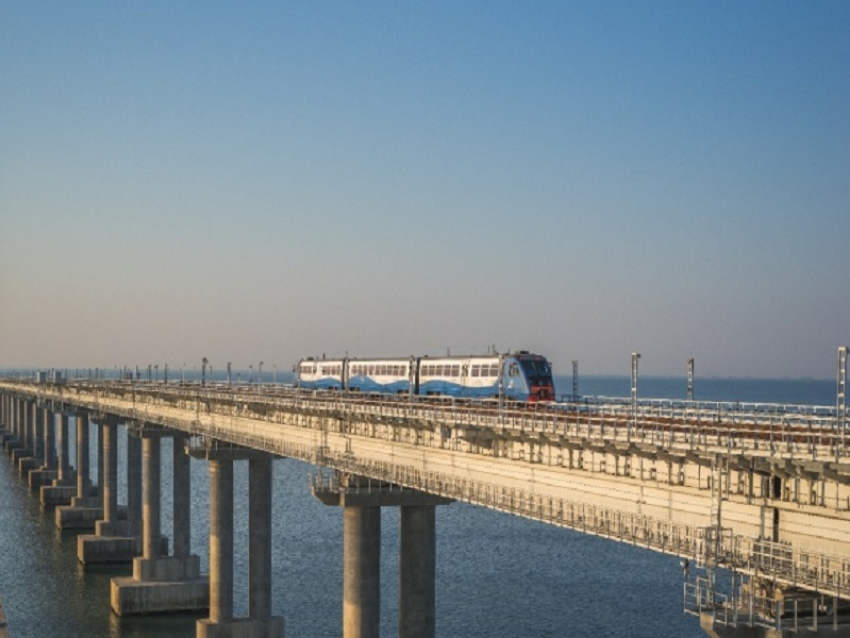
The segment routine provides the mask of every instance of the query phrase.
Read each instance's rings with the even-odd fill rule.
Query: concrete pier
[[[381,512],[379,507],[344,507],[343,512],[343,562],[344,566],[343,587],[343,638],[363,638],[380,636],[380,554],[381,532]]]
[[[429,495],[415,490],[405,489],[354,475],[338,476],[339,484],[328,487],[314,487],[313,493],[323,504],[342,507],[344,520],[343,638],[378,638],[380,611],[380,507],[396,506],[401,508],[399,575],[398,638],[433,638],[435,629],[435,573],[436,557],[435,506],[452,503],[450,499]]]
[[[435,568],[436,562],[435,505],[421,505],[419,506],[402,506],[400,518],[399,597],[398,633],[399,638],[434,638],[435,624]]]
[[[227,447],[221,450],[205,449],[198,454],[210,461],[210,618],[199,620],[196,626],[196,638],[284,638],[284,622],[282,617],[271,616],[271,528],[272,506],[272,456],[261,452]],[[233,460],[247,458],[249,462],[249,616],[245,618],[233,618]]]
[[[101,519],[103,513],[101,500],[91,483],[90,474],[89,417],[87,412],[81,411],[76,414],[76,459],[77,463],[76,486],[76,494],[72,497],[70,505],[57,507],[55,511],[55,524],[60,529],[90,530],[95,528],[96,521]]]
[[[55,426],[55,416],[52,410],[46,407],[40,411],[42,426],[39,439],[41,451],[41,465],[31,470],[28,475],[28,481],[31,488],[37,489],[50,484],[57,478],[57,466]]]
[[[56,433],[56,437],[58,452],[56,477],[51,484],[40,488],[40,500],[43,505],[48,506],[69,505],[72,497],[76,494],[76,472],[71,468],[69,460],[69,414],[60,412]]]
[[[20,398],[13,396],[8,396],[8,409],[11,437],[5,440],[4,447],[11,456],[13,450],[24,447],[22,440],[22,423],[20,411]]]
[[[190,554],[191,526],[189,512],[191,489],[189,466],[190,458],[186,455],[183,435],[176,436],[174,442],[173,487],[174,491],[173,506],[174,535],[173,556],[167,556],[167,544],[161,543],[161,437],[176,434],[160,429],[146,429],[141,426],[144,485],[142,507],[142,556],[133,559],[133,577],[113,578],[110,587],[111,607],[119,615],[167,613],[171,612],[201,610],[209,608],[209,579],[200,574],[200,557]]]
[[[117,418],[101,418],[101,430],[103,434],[103,441],[101,461],[103,478],[102,489],[102,518],[95,523],[95,535],[78,535],[77,551],[79,561],[85,564],[98,563],[112,563],[131,562],[140,552],[139,536],[131,521],[119,519],[118,492],[118,423]]]
[[[35,462],[33,458],[34,454],[34,434],[33,436],[34,425],[32,420],[33,416],[33,403],[25,400],[20,400],[21,432],[20,441],[22,445],[12,450],[12,458],[15,465],[21,472],[30,470]],[[23,463],[24,459],[31,459],[24,464]]]

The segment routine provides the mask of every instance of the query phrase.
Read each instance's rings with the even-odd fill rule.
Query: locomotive
[[[555,393],[550,364],[545,357],[525,351],[506,354],[433,357],[382,358],[301,359],[294,367],[297,385],[302,388],[358,392],[370,392],[427,396],[448,396],[462,398],[500,398],[522,402],[555,401]]]

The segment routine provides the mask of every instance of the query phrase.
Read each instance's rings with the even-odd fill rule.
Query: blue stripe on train
[[[343,388],[340,380],[335,378],[328,377],[312,381],[299,380],[300,387],[307,389],[335,389],[340,390]]]
[[[498,384],[481,387],[470,387],[443,380],[430,380],[420,384],[419,394],[424,396],[429,394],[467,398],[493,398],[498,396]],[[368,377],[358,376],[349,379],[349,390],[364,392],[375,392],[395,394],[400,393],[408,393],[410,386],[407,380],[392,382],[388,384],[381,384]],[[339,379],[328,377],[313,381],[300,380],[300,387],[307,389],[327,389],[342,390],[342,385]],[[521,401],[527,401],[529,397],[528,391],[507,387],[504,395],[509,398]]]
[[[350,378],[348,386],[350,390],[365,392],[400,393],[408,393],[410,390],[410,385],[408,380],[395,381],[387,384],[382,384],[377,382],[373,379],[365,376],[355,376]]]

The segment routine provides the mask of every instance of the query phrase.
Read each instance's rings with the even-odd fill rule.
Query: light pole
[[[252,383],[252,378],[253,368],[253,364],[249,365],[249,377],[248,384],[251,385]]]
[[[202,359],[202,386],[205,386],[206,374],[206,367],[208,363],[208,359],[204,356]]]
[[[687,362],[688,366],[687,371],[687,395],[688,401],[692,402],[694,399],[694,358],[689,358]]]
[[[632,412],[632,431],[636,430],[637,422],[637,407],[638,385],[638,362],[641,356],[639,353],[633,351],[632,356],[631,390]]]
[[[227,362],[228,380],[228,385],[232,387],[231,365],[231,362]]]
[[[262,384],[262,367],[264,362],[260,360],[259,364],[258,373],[258,382],[261,386]]]

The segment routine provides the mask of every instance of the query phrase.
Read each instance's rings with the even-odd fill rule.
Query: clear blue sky
[[[686,358],[696,357],[697,375],[833,377],[837,347],[850,342],[850,2],[826,2],[58,2],[4,1],[0,15],[0,366],[108,366],[197,363],[206,355],[216,368],[264,362],[284,370],[305,355],[396,355],[525,348],[548,355],[562,374],[578,358],[583,374],[628,374],[630,352],[642,352],[641,373],[684,375]]]

